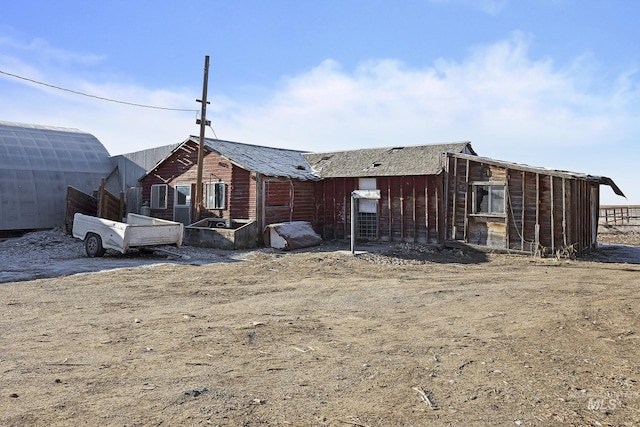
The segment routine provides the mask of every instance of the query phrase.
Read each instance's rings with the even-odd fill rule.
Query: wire
[[[196,112],[200,110],[192,109],[186,109],[162,107],[142,104],[123,101],[102,97],[81,92],[57,86],[21,76],[0,70],[0,74],[2,74],[16,78],[33,83],[59,90],[68,92],[79,95],[97,99],[105,101],[117,103],[126,105],[153,109],[173,111],[177,111]]]
[[[210,128],[214,135],[215,139],[219,139],[218,138],[215,131],[211,125],[208,125],[209,129]]]

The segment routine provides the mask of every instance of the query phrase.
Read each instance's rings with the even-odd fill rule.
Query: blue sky
[[[219,139],[312,151],[470,141],[479,155],[502,160],[611,177],[629,197],[625,200],[602,188],[602,204],[640,204],[640,191],[636,172],[640,150],[640,74],[640,28],[635,21],[640,14],[640,2],[633,0],[333,0],[137,1],[35,0],[28,2],[5,2],[0,15],[0,71],[80,92],[132,103],[199,111],[205,54],[210,56],[208,116]],[[78,128],[96,135],[113,155],[178,142],[198,133],[195,111],[173,111],[142,108],[85,97],[0,74],[0,120]]]

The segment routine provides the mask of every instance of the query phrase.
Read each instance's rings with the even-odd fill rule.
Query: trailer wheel
[[[86,253],[88,257],[101,257],[105,254],[106,250],[102,245],[101,239],[99,235],[92,233],[87,235],[85,242],[85,247]]]

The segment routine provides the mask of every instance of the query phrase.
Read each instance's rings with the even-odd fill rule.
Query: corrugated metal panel
[[[162,160],[164,159],[181,144],[177,143],[124,154],[111,157],[117,163],[121,184],[121,190],[131,187],[136,187],[138,184],[138,180],[142,177]]]
[[[400,176],[433,175],[441,171],[444,165],[442,155],[448,152],[476,155],[469,142],[458,142],[456,143],[364,149],[325,153],[307,153],[303,155],[311,166],[312,170],[322,178]]]
[[[51,228],[63,225],[66,202],[66,187],[72,186],[84,192],[90,193],[98,188],[102,177],[106,177],[113,169],[107,150],[94,136],[81,130],[5,122],[0,122],[0,230],[13,230]]]

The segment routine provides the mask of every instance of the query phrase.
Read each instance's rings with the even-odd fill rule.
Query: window
[[[357,215],[358,233],[358,238],[367,239],[378,239],[378,217],[377,212],[378,200],[368,199],[358,199],[358,211]],[[359,178],[358,189],[361,190],[377,190],[377,182],[376,178]]]
[[[501,185],[486,184],[488,185],[474,185],[474,192],[475,199],[474,208],[474,213],[483,214],[505,214],[505,186],[500,184]]]
[[[377,213],[365,212],[361,211],[357,213],[358,227],[358,238],[367,239],[377,239],[378,235],[378,226]]]
[[[225,203],[226,199],[225,194],[225,182],[217,182],[213,183],[206,183],[206,209],[225,209]]]
[[[191,187],[190,183],[185,185],[175,185],[174,189],[175,191],[174,206],[191,206]]]
[[[157,184],[151,186],[151,204],[150,209],[167,209],[167,200],[168,188],[167,184]]]

